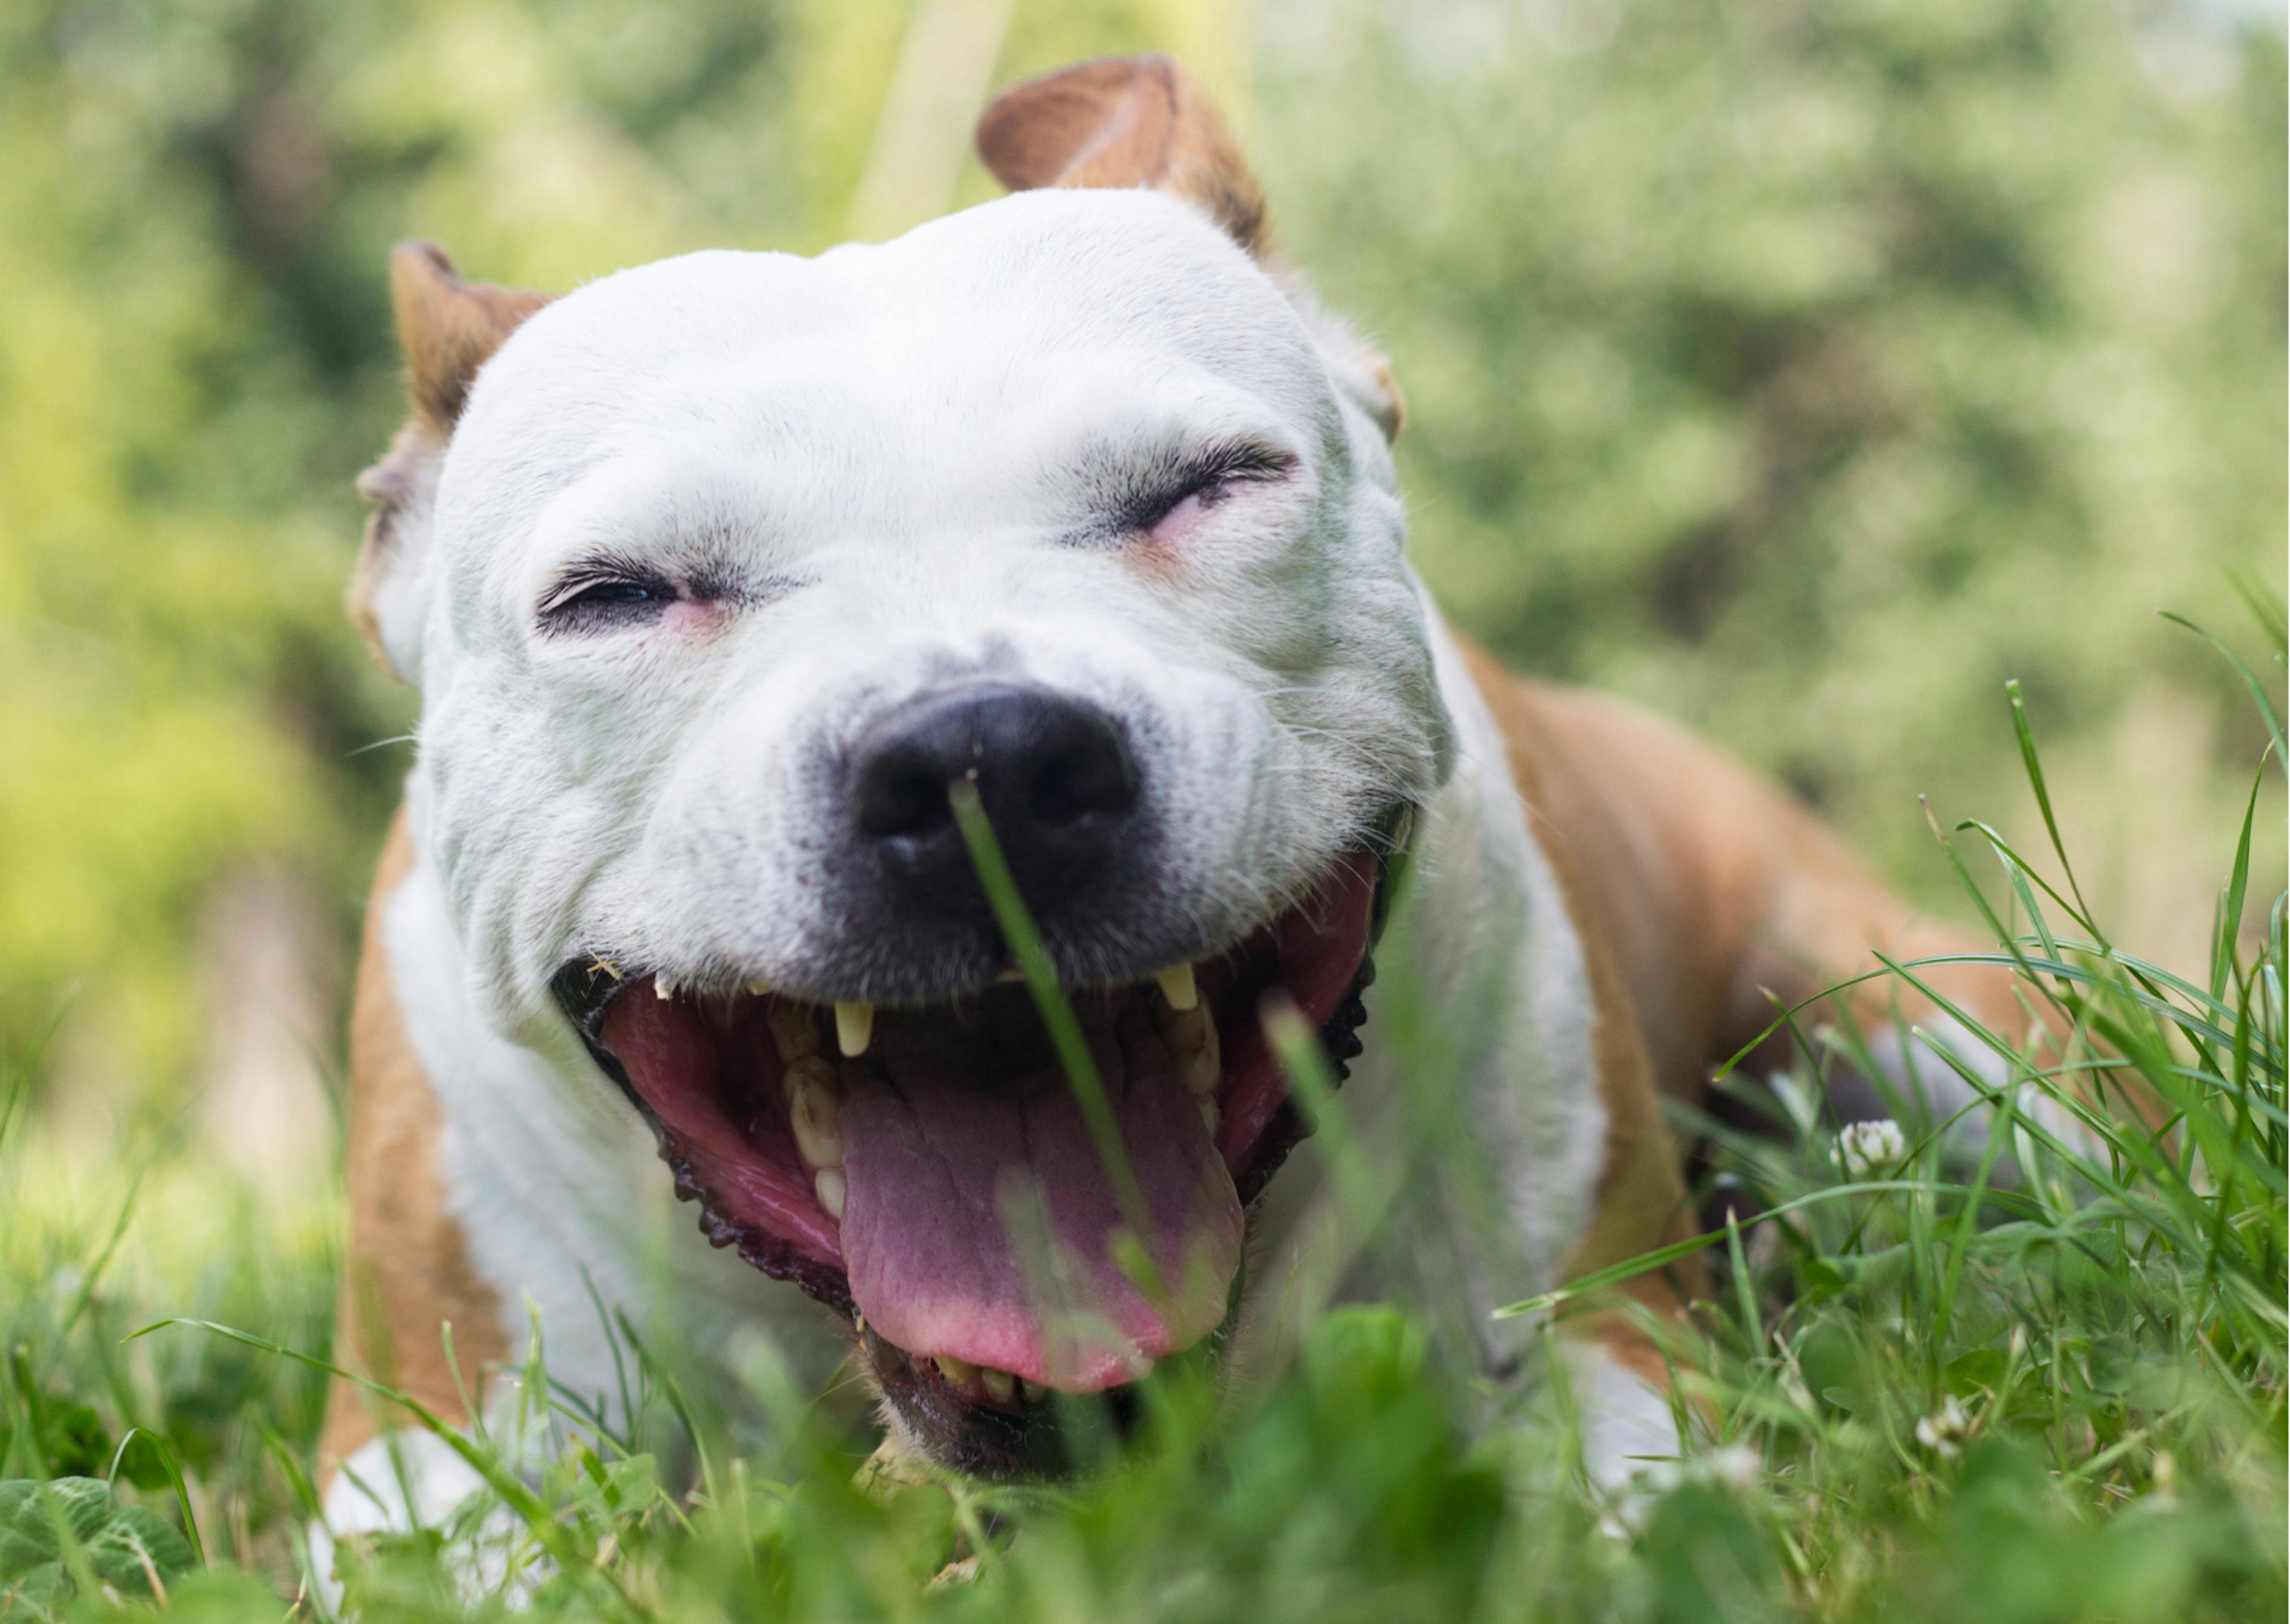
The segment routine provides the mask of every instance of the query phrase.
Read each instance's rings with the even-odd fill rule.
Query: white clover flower
[[[1944,1459],[1954,1460],[1960,1452],[1961,1442],[1971,1431],[1971,1420],[1957,1398],[1950,1396],[1944,1400],[1940,1409],[1920,1419],[1915,1427],[1915,1436],[1918,1443]]]
[[[1908,1148],[1906,1137],[1898,1122],[1886,1118],[1847,1124],[1839,1132],[1839,1152],[1847,1172],[1856,1178],[1867,1178],[1893,1167],[1905,1157]]]
[[[1733,1444],[1721,1446],[1701,1458],[1696,1463],[1704,1479],[1739,1492],[1755,1488],[1762,1478],[1763,1463],[1756,1450],[1745,1444]]]

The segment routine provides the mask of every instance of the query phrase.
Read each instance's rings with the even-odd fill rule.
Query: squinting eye
[[[660,596],[652,586],[638,581],[622,580],[600,583],[587,588],[555,606],[560,610],[578,607],[632,604],[654,601]]]
[[[679,596],[675,587],[658,576],[616,574],[567,583],[558,596],[541,610],[539,619],[541,630],[548,632],[597,630],[648,620]]]

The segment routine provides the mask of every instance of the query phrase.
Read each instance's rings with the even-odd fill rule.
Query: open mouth
[[[1356,1054],[1389,855],[1362,849],[1338,859],[1301,903],[1220,955],[1118,985],[1068,991],[1101,1085],[1104,1114],[1121,1139],[1126,1172],[1111,1171],[1027,987],[1012,972],[978,994],[923,1008],[804,1003],[759,983],[688,988],[662,973],[585,957],[559,971],[554,990],[597,1058],[651,1123],[682,1197],[699,1203],[703,1232],[768,1275],[789,1280],[851,1321],[886,1396],[951,1467],[985,1476],[1056,1467],[1051,1394],[1118,1393],[1162,1358],[1204,1342],[1225,1323],[1241,1268],[1245,1211],[1307,1129],[1261,1025],[1265,1001],[1285,996],[1318,1036],[1340,1078]]]

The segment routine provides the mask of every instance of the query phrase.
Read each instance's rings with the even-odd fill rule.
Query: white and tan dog
[[[416,413],[363,489],[379,501],[352,600],[379,656],[422,694],[418,758],[374,892],[356,1001],[343,1348],[452,1418],[468,1419],[439,1332],[450,1321],[464,1372],[517,1357],[537,1305],[552,1375],[577,1394],[618,1392],[605,1310],[674,1311],[701,1343],[764,1328],[818,1377],[853,1357],[906,1452],[973,1474],[1055,1467],[1057,1391],[1117,1390],[1165,1356],[1273,1322],[1340,1289],[1314,1158],[1273,1178],[1302,1130],[1259,1014],[1281,992],[1352,1072],[1345,1098],[1372,1159],[1405,1090],[1365,984],[1385,903],[1410,915],[1404,978],[1465,1044],[1458,1102],[1498,1180],[1506,1236],[1460,1273],[1493,1365],[1516,1358],[1486,1309],[1693,1232],[1661,1098],[1697,1099],[1710,1066],[1757,1037],[1774,1006],[1894,955],[1950,949],[1795,804],[1690,738],[1613,701],[1516,682],[1446,629],[1407,564],[1389,441],[1402,415],[1387,370],[1271,260],[1260,199],[1213,108],[1172,63],[1094,62],[1010,92],[983,118],[981,152],[1015,194],[876,245],[821,255],[701,252],[606,276],[556,300],[464,283],[434,249],[400,249],[392,277]],[[973,782],[1085,1028],[1131,1171],[1117,1181],[1051,1052],[949,811],[952,782]],[[1605,1479],[1677,1448],[1661,1353],[1612,1303],[1565,1322],[1592,1468]],[[380,1459],[391,1419],[340,1385],[323,1444],[338,1528],[436,1515],[474,1481],[439,1450],[416,1442],[412,1506]],[[701,1214],[661,1256],[642,1218],[671,1185]],[[2012,1016],[2003,980],[1965,968],[1935,978],[1991,1018]],[[1641,1276],[1637,1302],[1677,1313],[1691,1271]]]

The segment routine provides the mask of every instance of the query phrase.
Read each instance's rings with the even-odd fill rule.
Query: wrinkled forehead
[[[1151,431],[1187,418],[1282,432],[1301,450],[1341,433],[1325,368],[1294,308],[1253,260],[1187,205],[1145,191],[1040,191],[1015,195],[933,222],[885,245],[845,245],[813,260],[782,254],[708,252],[665,260],[598,280],[556,301],[525,324],[486,368],[454,441],[457,463],[509,459],[528,479],[557,460],[578,467],[652,439],[685,450],[693,434],[844,452],[854,438],[870,451],[971,452],[980,435]]]

